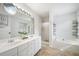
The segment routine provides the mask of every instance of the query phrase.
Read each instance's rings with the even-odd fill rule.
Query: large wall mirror
[[[29,36],[29,35],[33,35],[34,34],[34,19],[33,16],[29,12],[26,12],[24,9],[23,10],[21,8],[19,8],[18,7],[11,4],[8,4],[6,5],[6,4],[3,4],[4,6],[1,5],[2,7],[11,8],[8,11],[12,10],[13,7],[16,7],[16,13],[15,14],[3,13],[2,14],[0,13],[0,33],[2,36],[0,36],[0,39],[5,39],[5,38],[9,38],[10,37],[10,38],[13,38],[13,37],[18,37],[18,36]],[[5,8],[2,8],[5,9]],[[7,5],[8,5],[8,6]],[[9,6],[10,5],[10,6]],[[12,12],[13,12],[13,11]]]
[[[16,9],[18,10],[16,14],[17,15],[11,16],[13,17],[12,21],[11,25],[12,23],[11,28],[12,37],[19,36],[27,36],[35,34],[34,33],[34,18],[30,16],[32,15],[26,14],[27,12],[24,14],[24,12],[20,9]]]
[[[34,24],[33,19],[29,17],[30,18],[23,19],[18,21],[19,25],[19,29],[18,32],[19,34],[23,33],[29,35],[35,34],[34,33]]]

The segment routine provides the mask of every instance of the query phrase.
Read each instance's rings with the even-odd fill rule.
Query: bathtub
[[[67,44],[79,46],[79,39],[76,39],[72,40],[56,40],[56,41]]]
[[[53,48],[56,48],[60,50],[61,51],[67,51],[79,53],[79,39],[76,39],[72,40],[55,40],[53,43]]]

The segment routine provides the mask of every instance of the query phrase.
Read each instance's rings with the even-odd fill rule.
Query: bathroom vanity
[[[8,43],[9,42],[3,43],[3,45],[1,45],[2,43],[0,43],[1,46],[0,47],[0,56],[32,56],[36,54],[41,48],[41,37],[39,36],[32,36],[34,37],[30,37],[24,40],[16,38],[16,41]]]
[[[35,18],[34,15],[31,15],[33,14],[29,12],[31,11],[27,11],[23,8],[19,8],[17,5],[16,8],[17,9],[15,14],[14,15],[8,14],[4,8],[4,4],[1,4],[0,7],[1,11],[0,9],[0,56],[32,56],[36,54],[41,48],[41,39],[40,32],[42,32],[37,29],[39,29],[39,25],[38,20],[40,19],[36,19],[39,17],[36,16]]]

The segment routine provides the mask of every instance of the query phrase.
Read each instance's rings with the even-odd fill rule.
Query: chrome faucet
[[[9,33],[10,37],[9,38],[8,43],[15,42],[13,41],[15,40],[11,39],[12,38],[11,33],[10,31]]]

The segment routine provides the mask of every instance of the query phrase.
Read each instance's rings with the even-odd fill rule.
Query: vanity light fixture
[[[25,10],[18,7],[16,7],[18,11],[17,12],[22,15],[28,16],[32,18],[32,15],[28,12]]]
[[[3,3],[4,8],[6,12],[12,15],[16,14],[17,10],[17,8],[11,3]]]

